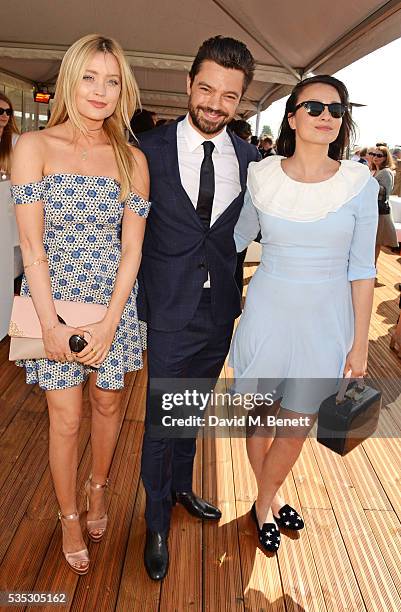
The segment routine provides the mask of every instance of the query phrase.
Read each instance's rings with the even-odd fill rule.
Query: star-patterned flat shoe
[[[288,529],[297,531],[304,528],[304,523],[302,519],[296,510],[287,504],[285,504],[279,511],[279,517],[273,516],[278,526],[284,529]]]
[[[252,505],[251,514],[256,524],[258,534],[258,538],[260,543],[264,550],[268,552],[277,552],[280,545],[281,537],[279,531],[274,523],[264,523],[260,529],[256,511],[256,502]]]

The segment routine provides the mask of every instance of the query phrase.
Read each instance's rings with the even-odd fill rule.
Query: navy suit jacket
[[[233,233],[243,202],[246,186],[248,163],[258,159],[256,149],[228,131],[238,159],[241,191],[209,229],[205,229],[189,197],[181,184],[178,161],[177,142],[177,122],[140,134],[140,146],[148,161],[150,173],[150,198],[152,205],[147,221],[142,253],[142,261],[139,274],[138,312],[140,319],[146,320],[151,328],[162,331],[177,331],[183,329],[192,318],[199,304],[204,283],[209,271],[211,290],[211,309],[213,321],[220,326],[232,322],[241,312],[240,297],[234,276],[237,259]]]

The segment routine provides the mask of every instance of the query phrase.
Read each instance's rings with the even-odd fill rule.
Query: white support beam
[[[266,83],[277,83],[290,85],[294,85],[300,80],[299,76],[295,77],[294,75],[288,73],[284,68],[278,67],[268,65],[256,64],[255,72],[254,75],[255,81]]]
[[[12,43],[0,41],[0,58],[18,59],[37,60],[61,60],[63,57],[68,47],[59,45],[50,46],[39,44],[29,43]]]
[[[0,58],[35,60],[40,60],[61,61],[68,47],[60,45],[51,45],[15,43],[0,41]],[[187,56],[145,52],[126,50],[125,54],[128,60],[133,67],[138,67],[162,70],[174,70],[178,71],[189,72],[193,62],[194,56]],[[255,72],[255,80],[262,82],[270,82],[294,85],[298,79],[294,74],[289,73],[287,69],[280,66],[257,64]]]
[[[257,109],[256,123],[255,130],[255,135],[258,136],[259,136],[260,125],[261,111],[261,106],[262,105],[258,104]]]
[[[278,85],[273,88],[261,99],[260,103],[262,110],[266,110],[272,103],[288,95],[291,91],[291,87],[283,85]]]
[[[30,81],[20,76],[8,71],[4,70],[0,68],[0,82],[5,85],[13,88],[20,89],[27,91],[32,91],[34,86],[33,82]]]
[[[270,105],[271,101],[275,94],[281,90],[281,85],[278,84],[269,90],[259,101],[259,103],[262,109]]]

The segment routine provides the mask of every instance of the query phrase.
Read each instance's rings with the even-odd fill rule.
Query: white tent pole
[[[258,103],[257,108],[256,122],[255,133],[256,136],[259,136],[260,122],[261,111],[261,107],[260,103]]]

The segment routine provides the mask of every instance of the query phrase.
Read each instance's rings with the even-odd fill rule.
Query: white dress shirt
[[[209,140],[215,144],[212,156],[215,176],[215,192],[210,225],[212,225],[237,196],[241,190],[238,160],[231,140],[225,129]],[[204,156],[204,150],[202,144],[206,139],[196,130],[192,126],[187,115],[184,120],[177,124],[177,143],[179,170],[182,185],[196,209],[198,199],[201,167]]]
[[[238,160],[231,140],[224,126],[223,131],[209,140],[215,144],[212,156],[215,176],[215,190],[210,225],[212,226],[219,217],[239,194],[241,190]],[[179,171],[182,185],[196,210],[199,191],[201,165],[204,157],[204,150],[202,143],[206,140],[191,124],[187,115],[184,120],[177,124],[177,144]],[[210,288],[210,277],[208,273],[208,279],[204,284],[204,288]]]

